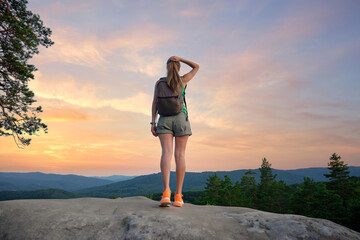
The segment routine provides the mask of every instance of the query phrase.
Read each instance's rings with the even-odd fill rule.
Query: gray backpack
[[[165,116],[170,116],[175,115],[183,111],[183,101],[184,101],[186,107],[185,95],[185,91],[184,94],[184,99],[183,99],[181,93],[181,89],[178,93],[174,93],[171,89],[167,83],[167,79],[165,77],[161,78],[157,85],[157,105],[158,113]],[[187,85],[185,88],[186,89]]]

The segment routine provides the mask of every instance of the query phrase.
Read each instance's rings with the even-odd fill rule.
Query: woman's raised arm
[[[183,84],[186,85],[195,75],[199,69],[199,65],[196,63],[189,60],[187,60],[183,58],[175,56],[174,56],[170,58],[170,60],[175,61],[179,61],[184,63],[188,65],[193,68],[190,72],[186,73],[183,77]]]

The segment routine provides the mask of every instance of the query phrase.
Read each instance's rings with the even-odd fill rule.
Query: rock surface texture
[[[325,239],[347,239],[351,240],[360,239],[360,233],[356,232],[327,220],[311,218],[295,215],[278,214],[238,207],[201,206],[185,203],[181,209],[173,206],[163,208],[158,206],[158,202],[142,197],[130,197],[126,198],[109,199],[95,198],[59,199],[24,200],[14,200],[0,202],[0,240],[49,239],[53,240],[64,239],[94,239],[98,240],[105,239],[219,239]]]

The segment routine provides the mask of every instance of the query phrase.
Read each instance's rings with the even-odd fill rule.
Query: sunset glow
[[[89,176],[150,174],[160,171],[161,142],[150,133],[151,107],[155,82],[166,73],[165,65],[168,58],[174,55],[192,60],[200,65],[199,74],[187,85],[186,96],[190,121],[193,134],[189,139],[186,152],[186,170],[193,172],[258,168],[264,156],[276,169],[290,169],[312,167],[327,167],[328,158],[336,151],[349,166],[360,166],[360,35],[358,29],[360,22],[360,1],[165,1],[29,0],[28,9],[39,14],[45,25],[53,31],[51,38],[55,43],[51,48],[43,48],[30,62],[39,68],[29,86],[44,111],[40,116],[48,126],[48,134],[40,132],[24,150],[17,148],[12,137],[0,137],[0,172],[29,172],[38,171],[47,173],[78,174]],[[189,67],[181,64],[181,75],[189,71]],[[175,171],[175,163],[173,159],[171,171]]]

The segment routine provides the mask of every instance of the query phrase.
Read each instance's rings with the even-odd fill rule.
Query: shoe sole
[[[171,204],[171,202],[161,202],[160,205],[162,207],[169,207]]]
[[[183,207],[181,206],[185,203],[174,203],[173,206],[178,207]],[[179,204],[179,205],[178,206],[178,204]]]
[[[179,205],[174,205],[172,206],[178,207],[182,207],[182,204],[181,206]]]

